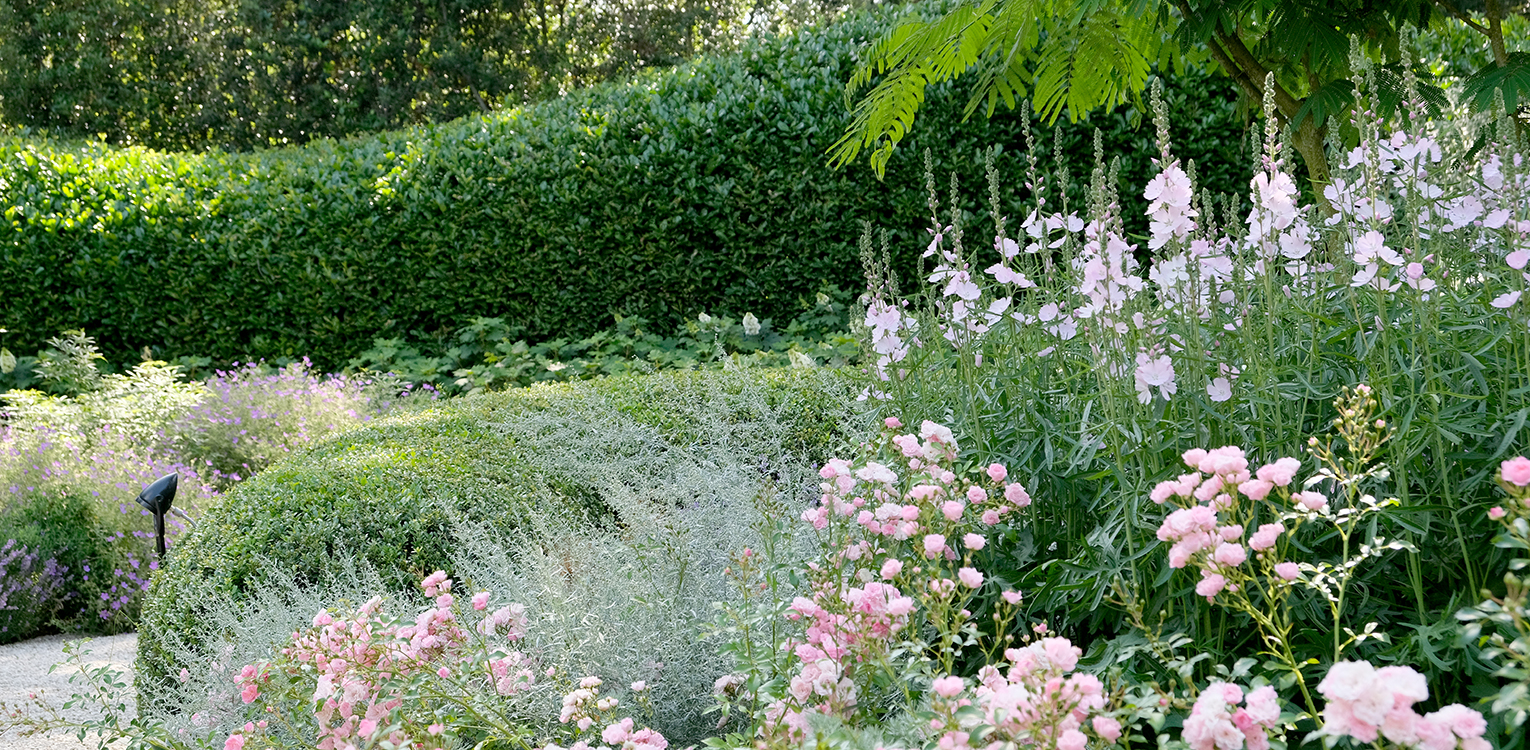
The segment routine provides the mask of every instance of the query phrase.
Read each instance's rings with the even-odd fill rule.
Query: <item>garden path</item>
[[[61,706],[70,694],[69,675],[79,670],[72,668],[61,668],[50,674],[49,667],[64,661],[63,645],[79,636],[56,635],[0,646],[0,701],[10,705],[24,704],[31,693],[37,693],[55,706]],[[92,638],[87,665],[109,664],[128,670],[130,676],[136,648],[136,633]],[[54,735],[24,738],[8,734],[0,737],[0,748],[7,750],[80,750],[96,747],[94,742],[82,743],[72,735]],[[77,719],[89,718],[89,713],[81,708],[63,712],[66,717]]]

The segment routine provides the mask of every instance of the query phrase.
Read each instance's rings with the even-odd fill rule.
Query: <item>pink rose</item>
[[[1427,715],[1426,719],[1446,724],[1457,737],[1465,739],[1483,736],[1486,729],[1486,723],[1484,717],[1477,711],[1459,704],[1452,704],[1443,707],[1439,710]]]
[[[1504,481],[1518,487],[1525,487],[1530,484],[1530,459],[1520,456],[1503,462],[1501,466],[1501,474]]]
[[[1325,496],[1320,493],[1313,491],[1304,491],[1293,496],[1301,506],[1309,510],[1317,511],[1327,506],[1328,500]]]
[[[932,685],[932,690],[937,694],[944,698],[951,698],[959,694],[965,687],[963,679],[956,676],[947,676],[935,680]]]
[[[1238,486],[1238,490],[1244,495],[1254,500],[1262,500],[1269,495],[1275,485],[1270,481],[1259,479],[1254,479],[1242,483]]]
[[[245,744],[245,738],[241,735],[236,733],[230,735],[226,740],[224,747],[225,750],[242,750]]]
[[[1279,535],[1285,531],[1283,524],[1276,522],[1261,525],[1249,541],[1249,546],[1256,551],[1263,551],[1274,547],[1278,540]]]
[[[982,585],[984,578],[983,574],[975,569],[970,567],[963,567],[958,572],[958,577],[962,584],[970,588],[976,588]]]
[[[1506,511],[1500,506],[1495,506],[1488,511],[1488,515],[1490,519],[1497,520],[1504,518],[1506,515]]]
[[[1168,498],[1177,494],[1177,483],[1171,480],[1158,483],[1151,492],[1149,498],[1156,504],[1162,504],[1168,500]]]
[[[1071,672],[1077,665],[1078,659],[1082,654],[1082,650],[1072,644],[1068,639],[1059,637],[1042,638],[1040,642],[1044,654],[1051,665],[1063,672]]]
[[[1006,500],[1017,507],[1022,508],[1027,507],[1031,502],[1031,498],[1025,488],[1019,482],[1006,485],[1004,492]]]
[[[1102,716],[1097,716],[1092,719],[1092,726],[1096,734],[1108,742],[1114,744],[1122,733],[1122,728],[1118,721],[1110,717]]]
[[[1226,578],[1219,574],[1203,571],[1203,577],[1201,581],[1197,583],[1195,590],[1198,595],[1206,597],[1210,601],[1226,587]]]
[[[1007,476],[1007,468],[1000,464],[996,463],[987,466],[986,473],[993,482],[1001,482],[1005,480]]]
[[[472,597],[471,602],[473,609],[480,611],[486,609],[490,596],[489,592],[478,592]]]
[[[631,733],[635,722],[630,718],[626,718],[620,722],[609,725],[602,730],[602,740],[609,744],[618,745],[625,741]]]
[[[1258,479],[1269,482],[1275,486],[1285,487],[1289,485],[1301,465],[1299,460],[1287,457],[1279,459],[1274,463],[1260,467],[1256,473]]]
[[[986,539],[981,535],[973,533],[968,533],[963,536],[963,543],[967,548],[975,551],[983,549],[986,545]]]
[[[897,429],[903,426],[901,420],[896,417],[887,417],[884,421],[885,426],[890,429]]]
[[[997,525],[1000,521],[1000,517],[996,510],[990,509],[983,512],[981,519],[982,523],[989,526]]]
[[[932,559],[940,555],[944,550],[946,543],[946,539],[943,535],[935,534],[930,534],[923,537],[923,549],[926,557]]]
[[[901,573],[904,564],[899,560],[895,559],[888,559],[882,566],[880,570],[881,577],[885,580],[891,580]]]
[[[1212,558],[1219,564],[1231,567],[1240,566],[1247,558],[1247,552],[1241,545],[1224,542],[1217,546]]]
[[[1276,565],[1274,569],[1277,575],[1284,580],[1289,581],[1294,580],[1298,575],[1299,570],[1296,564],[1292,562],[1284,562]]]
[[[950,521],[958,521],[961,517],[965,509],[965,505],[959,501],[951,500],[942,504],[941,511],[945,518]]]
[[[1057,740],[1056,747],[1060,750],[1085,750],[1087,742],[1087,737],[1079,731],[1075,729],[1069,729],[1062,734]]]

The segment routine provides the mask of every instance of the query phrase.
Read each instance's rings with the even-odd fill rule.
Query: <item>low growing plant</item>
[[[909,434],[895,418],[851,460],[831,459],[821,470],[821,497],[798,517],[815,542],[806,561],[778,549],[777,516],[763,515],[761,549],[740,548],[725,574],[744,594],[723,605],[717,626],[730,635],[736,671],[720,675],[714,687],[729,733],[707,741],[708,747],[935,747],[947,750],[1000,746],[1062,750],[1153,744],[1202,750],[1263,750],[1306,742],[1390,750],[1489,750],[1488,718],[1466,705],[1433,705],[1426,677],[1412,667],[1353,659],[1349,650],[1378,632],[1348,632],[1333,654],[1309,661],[1290,659],[1289,632],[1278,627],[1291,608],[1338,600],[1344,574],[1372,555],[1366,548],[1344,550],[1330,563],[1311,553],[1312,542],[1357,516],[1389,513],[1390,504],[1369,501],[1359,488],[1382,475],[1370,462],[1387,435],[1370,390],[1360,386],[1338,401],[1340,446],[1314,444],[1312,473],[1300,480],[1306,462],[1282,456],[1256,469],[1238,447],[1189,450],[1181,460],[1194,471],[1155,488],[1153,499],[1183,503],[1160,526],[1177,547],[1152,564],[1194,565],[1206,584],[1181,596],[1268,614],[1261,650],[1275,658],[1220,664],[1206,654],[1178,655],[1186,640],[1145,629],[1142,644],[1187,679],[1166,687],[1116,662],[1085,659],[1082,649],[1024,612],[1025,600],[993,566],[1000,542],[1028,523],[1041,504],[1000,465],[965,462],[950,429],[928,422]],[[353,747],[610,748],[664,750],[669,740],[642,724],[653,709],[647,680],[612,692],[600,678],[549,666],[562,661],[538,635],[537,611],[498,601],[487,590],[459,600],[455,582],[438,570],[420,583],[431,602],[412,618],[395,618],[387,599],[321,611],[266,660],[219,664],[237,688],[204,723],[234,728],[192,737],[159,720],[89,724],[113,737],[177,748]],[[1530,487],[1530,458],[1504,461],[1498,476],[1518,506]],[[69,722],[12,709],[7,727],[40,732]],[[985,610],[979,592],[995,589],[999,605]]]
[[[372,347],[349,361],[349,368],[364,373],[386,373],[410,385],[437,388],[452,394],[530,385],[542,382],[564,382],[625,373],[734,367],[840,367],[857,360],[861,350],[848,325],[849,294],[832,287],[822,292],[782,329],[747,312],[741,319],[704,314],[684,322],[672,335],[660,335],[644,318],[617,316],[615,328],[578,340],[559,338],[529,344],[521,330],[500,318],[477,318],[459,330],[437,356],[422,353],[422,346],[398,338],[374,340]]]

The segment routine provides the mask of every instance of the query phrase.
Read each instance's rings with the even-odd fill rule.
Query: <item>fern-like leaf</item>
[[[933,22],[912,22],[900,26],[873,45],[847,85],[847,100],[879,75],[885,76],[853,108],[852,124],[844,135],[829,148],[831,164],[841,166],[854,160],[863,149],[872,149],[872,167],[881,175],[894,147],[909,132],[928,85],[951,79],[977,63],[993,21],[991,12],[997,0],[984,0],[980,4],[959,6]]]
[[[1510,54],[1506,66],[1500,68],[1492,61],[1468,78],[1463,87],[1463,96],[1471,102],[1476,111],[1489,111],[1494,105],[1494,90],[1502,90],[1505,107],[1512,112],[1524,104],[1530,104],[1530,52],[1516,52]]]

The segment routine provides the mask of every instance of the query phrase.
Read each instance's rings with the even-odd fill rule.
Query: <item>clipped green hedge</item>
[[[599,432],[618,420],[652,430],[665,450],[684,450],[704,439],[727,442],[771,460],[785,454],[823,461],[854,421],[846,406],[852,395],[845,379],[834,370],[753,369],[727,372],[675,372],[536,387],[448,400],[429,410],[377,420],[273,467],[238,485],[174,546],[167,567],[155,575],[139,626],[137,683],[149,706],[183,666],[174,655],[177,645],[198,642],[198,627],[206,611],[236,607],[272,576],[301,585],[325,582],[351,562],[379,571],[398,591],[412,590],[424,573],[449,566],[453,519],[510,531],[537,514],[583,517],[598,525],[622,523],[602,501],[600,490],[565,471],[537,445],[518,445],[505,426],[538,411],[555,409],[560,421]],[[595,445],[583,449],[598,463],[620,458]],[[750,426],[772,418],[771,439],[761,441]],[[774,416],[748,412],[750,405],[764,403]]]
[[[322,368],[335,368],[376,338],[443,332],[476,315],[502,318],[524,328],[531,339],[585,336],[610,326],[614,315],[640,315],[664,331],[700,311],[788,319],[827,284],[857,289],[861,276],[856,247],[864,219],[895,230],[903,270],[911,274],[928,219],[921,152],[932,148],[943,191],[948,170],[960,172],[975,210],[985,189],[979,151],[993,143],[1006,147],[1000,165],[1015,219],[1023,213],[1022,120],[1011,111],[961,122],[964,90],[935,86],[914,130],[880,182],[864,163],[831,171],[823,154],[848,123],[843,88],[861,43],[890,26],[890,11],[879,11],[819,30],[750,42],[739,52],[580,91],[544,104],[434,126],[250,154],[170,154],[16,136],[0,137],[0,319],[11,350],[32,351],[57,330],[84,327],[114,361],[134,361],[145,346],[157,357],[208,356],[215,361],[310,356]],[[1224,81],[1190,73],[1169,82],[1178,155],[1197,160],[1207,188],[1246,193],[1248,176],[1233,88]],[[1107,154],[1122,154],[1125,185],[1144,185],[1154,153],[1151,124],[1134,127],[1123,109],[1064,127],[1062,142],[1075,181],[1087,180],[1094,127],[1105,130]],[[1140,216],[1143,205],[1135,186],[1123,197],[1127,214]],[[1042,158],[1051,164],[1052,134],[1041,130]]]

